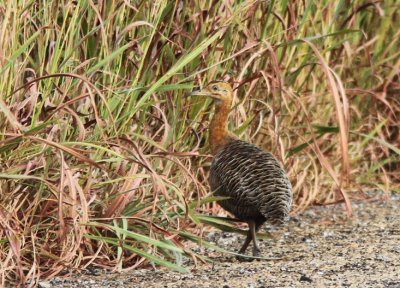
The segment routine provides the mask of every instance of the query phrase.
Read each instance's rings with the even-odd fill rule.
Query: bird
[[[221,81],[212,81],[202,89],[191,91],[190,96],[199,96],[212,98],[215,107],[215,111],[209,126],[209,146],[213,157],[208,180],[213,194],[225,198],[217,201],[220,206],[235,216],[239,220],[248,224],[247,236],[239,251],[242,256],[252,241],[253,243],[252,256],[259,256],[261,252],[257,242],[256,233],[262,226],[266,222],[279,226],[288,220],[292,202],[292,187],[289,179],[282,165],[271,153],[267,152],[255,145],[242,140],[228,130],[228,122],[233,100],[233,89],[229,83]]]

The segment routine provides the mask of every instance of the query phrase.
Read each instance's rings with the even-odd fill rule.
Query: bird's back
[[[230,197],[229,199],[219,201],[219,204],[226,210],[230,212],[240,219],[245,220],[254,220],[262,224],[265,220],[275,224],[279,224],[285,221],[288,217],[292,201],[292,188],[289,180],[279,161],[271,154],[264,151],[252,144],[239,140],[234,140],[229,143],[216,154],[212,162],[209,181],[211,188],[215,195]]]

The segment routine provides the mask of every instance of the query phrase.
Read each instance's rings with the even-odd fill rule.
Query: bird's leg
[[[251,225],[252,221],[250,221],[248,222],[249,228],[245,241],[239,251],[240,254],[244,254],[252,239],[252,233],[250,228],[252,224]],[[240,255],[236,256],[236,259],[240,261],[250,261],[255,260],[245,256],[238,256]]]
[[[249,228],[246,239],[243,245],[239,251],[240,254],[244,254],[248,246],[252,240],[254,245],[253,248],[253,256],[258,256],[260,253],[260,249],[258,245],[256,237],[256,233],[259,229],[261,226],[261,224],[256,222],[252,220],[251,219],[248,223]],[[250,261],[255,260],[248,257],[240,256],[235,257],[240,261]]]
[[[246,239],[244,243],[239,251],[240,254],[244,254],[245,252],[245,251],[250,243],[252,239],[252,234],[250,229],[249,228]],[[249,226],[250,228],[250,223]]]
[[[253,256],[258,256],[260,253],[260,249],[257,242],[256,233],[259,229],[261,225],[255,223],[255,221],[251,221],[250,223],[249,221],[249,232],[251,233],[251,237],[253,241]]]

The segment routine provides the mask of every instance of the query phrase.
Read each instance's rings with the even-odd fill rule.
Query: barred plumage
[[[215,195],[229,197],[230,199],[219,201],[219,204],[226,210],[234,214],[237,218],[245,221],[254,220],[261,225],[266,221],[275,224],[281,224],[287,220],[290,210],[292,200],[291,185],[280,163],[272,154],[265,152],[256,146],[252,144],[239,140],[232,140],[215,155],[211,167],[209,180],[211,188]]]
[[[216,107],[216,111],[210,125],[210,134],[209,138],[211,151],[214,157],[211,167],[209,180],[211,188],[215,195],[229,197],[228,199],[218,201],[220,205],[240,220],[248,222],[249,230],[245,241],[239,252],[243,254],[252,240],[253,242],[253,256],[258,255],[259,249],[257,243],[256,232],[266,220],[273,224],[280,224],[286,221],[290,211],[292,200],[292,188],[289,180],[279,161],[271,154],[264,151],[254,145],[240,140],[227,130],[228,117],[234,92],[228,83],[220,82],[212,82],[202,90],[193,92],[192,95],[213,97]]]

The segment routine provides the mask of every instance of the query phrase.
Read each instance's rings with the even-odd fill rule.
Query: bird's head
[[[229,106],[232,104],[233,96],[233,90],[229,83],[225,82],[211,82],[206,86],[202,89],[193,91],[190,95],[191,96],[204,96],[213,98],[216,105],[221,105],[222,103]]]

